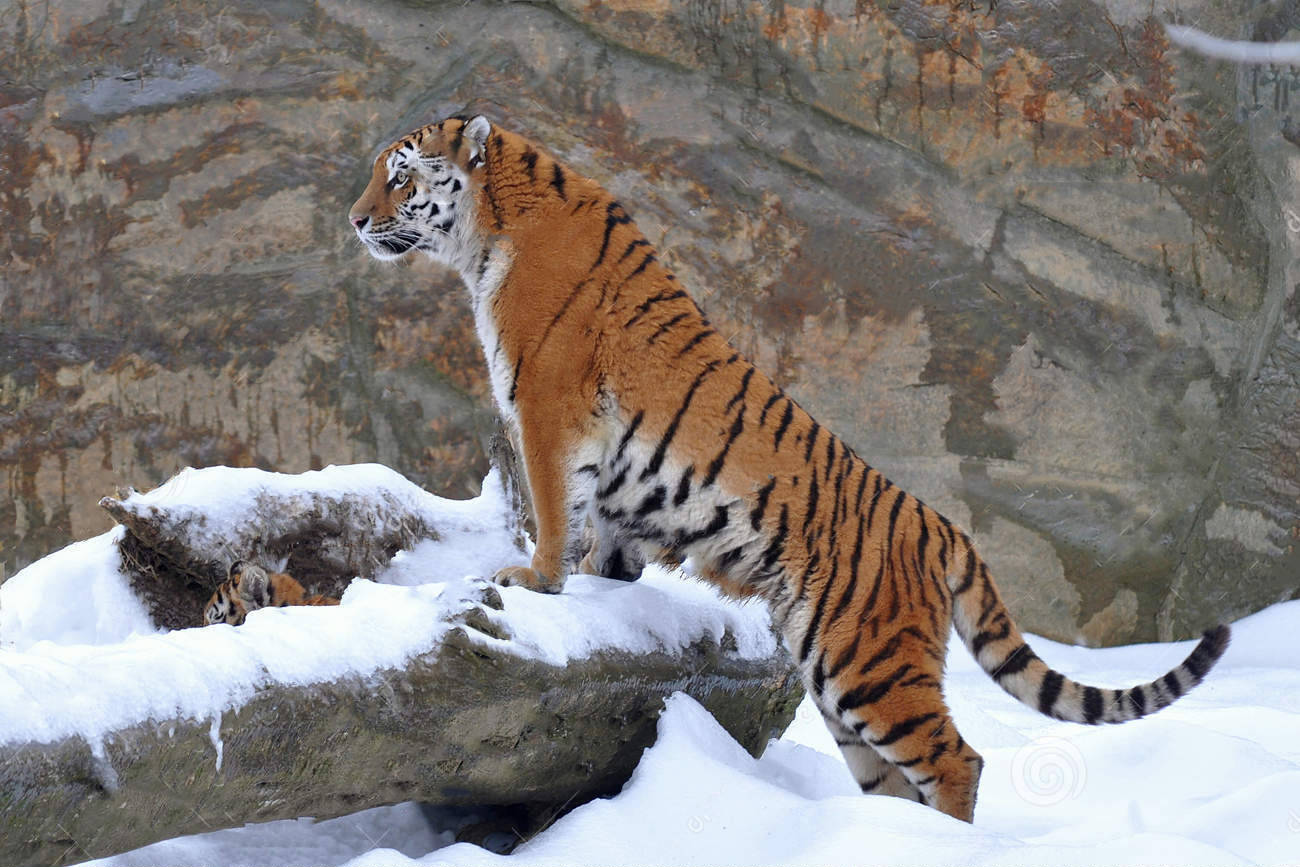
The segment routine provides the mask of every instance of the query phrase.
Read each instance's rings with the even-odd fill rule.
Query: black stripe
[[[717,362],[713,362],[697,375],[656,448],[651,460],[639,477],[644,480],[657,473],[663,462],[667,449],[675,435],[681,421],[688,409],[696,392],[706,377],[716,369]]]
[[[673,498],[673,506],[680,506],[684,503],[689,495],[690,489],[690,484],[694,470],[694,465],[689,465],[683,473],[680,479]]]
[[[799,658],[801,663],[807,659],[821,626],[821,620],[824,614],[826,601],[831,588],[835,583],[833,570],[831,579],[823,581],[814,610],[813,617],[805,631],[804,639],[802,643]]]
[[[853,632],[853,640],[851,644],[841,652],[832,665],[828,673],[828,677],[834,677],[851,662],[855,658],[860,642],[862,632],[859,630]]]
[[[1229,638],[1229,632],[1224,625],[1205,631],[1202,639],[1194,650],[1184,662],[1183,666],[1192,677],[1194,684],[1199,683],[1213,665],[1226,649]]]
[[[809,435],[807,440],[805,454],[804,458],[805,462],[810,461],[812,452],[820,429],[819,423],[815,420],[813,420]]]
[[[599,472],[599,466],[593,463],[589,463],[578,468],[578,472],[581,473],[596,476]]]
[[[1064,682],[1064,676],[1054,670],[1048,670],[1044,676],[1039,692],[1038,701],[1038,707],[1041,713],[1054,717],[1052,709],[1058,698]]]
[[[640,318],[646,314],[651,306],[661,302],[686,297],[687,293],[683,290],[670,291],[663,291],[643,302],[636,308],[636,312],[632,318],[628,320],[624,327],[629,327],[636,323]]]
[[[828,436],[826,450],[826,464],[824,470],[824,482],[829,480],[830,474],[835,462],[834,458],[836,441],[835,437],[828,432]]]
[[[887,746],[905,737],[913,732],[923,724],[940,716],[935,711],[910,718],[893,726],[886,734],[879,739],[874,739],[869,742],[874,746]]]
[[[750,515],[752,528],[756,531],[760,529],[761,522],[766,510],[769,498],[777,481],[772,477],[765,486],[758,491],[756,504]]]
[[[998,631],[986,630],[980,631],[971,642],[970,651],[978,660],[978,656],[983,647],[992,642],[1003,640],[1009,636],[1011,627],[1010,620],[1004,616],[999,618],[999,627]]]
[[[644,238],[638,238],[629,243],[623,254],[619,258],[618,262],[622,262],[628,258],[638,247],[644,246],[648,246],[650,242]]]
[[[705,477],[701,483],[702,487],[713,484],[725,463],[728,452],[734,442],[743,430],[744,409],[742,405],[741,412],[737,413],[736,417],[729,432],[728,437],[721,450],[710,464]]]
[[[886,544],[892,548],[894,544],[894,538],[897,519],[902,507],[903,502],[907,495],[906,493],[900,490],[899,494],[896,499],[890,513],[888,529],[886,536]]]
[[[742,544],[730,549],[722,554],[718,561],[717,565],[719,569],[725,572],[740,559],[744,552],[745,546]]]
[[[896,655],[904,638],[909,637],[915,638],[923,642],[926,637],[915,627],[905,627],[896,633],[870,658],[858,668],[859,675],[865,675],[882,662]]]
[[[635,514],[638,517],[643,517],[661,509],[663,507],[666,497],[666,489],[664,485],[659,485],[647,496],[637,508]]]
[[[782,440],[793,418],[793,402],[787,399],[786,409],[778,426],[774,439],[774,452],[778,451]]]
[[[566,298],[559,310],[545,329],[537,345],[538,350],[548,341],[549,335],[565,314],[575,299],[592,281],[588,278],[577,283]]]
[[[784,551],[785,538],[788,530],[788,505],[783,503],[780,511],[777,530],[763,555],[762,562],[764,570],[770,570]]]
[[[687,318],[691,314],[684,312],[678,314],[669,320],[659,325],[656,330],[647,340],[647,344],[652,344],[661,336],[678,323]]]
[[[1170,671],[1162,680],[1165,685],[1169,690],[1175,699],[1181,697],[1184,691],[1177,677],[1176,671]]]
[[[596,496],[598,500],[604,500],[621,488],[625,481],[628,473],[628,467],[624,466],[610,482],[604,488],[599,488],[596,492]]]
[[[646,254],[646,255],[638,266],[630,273],[626,279],[630,280],[632,278],[643,272],[651,262],[656,261],[655,253],[651,252]]]
[[[742,377],[741,386],[737,393],[730,399],[724,408],[724,414],[730,411],[733,406],[743,400],[747,393],[749,383],[756,369],[751,366]]]
[[[1104,709],[1101,691],[1097,687],[1087,686],[1083,689],[1083,703],[1084,723],[1089,724],[1094,724],[1101,718]]]
[[[893,672],[884,680],[871,684],[862,684],[841,697],[836,706],[843,711],[851,711],[862,706],[878,702],[888,694],[902,677],[912,669],[912,664],[905,663]]]
[[[813,671],[812,684],[812,691],[815,698],[820,698],[824,690],[825,674],[822,667],[821,661],[823,660],[819,659]]]
[[[870,533],[874,521],[874,517],[879,501],[881,495],[885,488],[885,481],[882,475],[877,473],[874,485],[872,498],[871,498],[867,516],[867,532]]]
[[[514,403],[517,389],[520,370],[523,358],[521,353],[520,357],[516,362],[513,373],[512,379],[512,383],[508,398],[509,403]]]
[[[615,456],[615,460],[621,459],[626,448],[642,422],[644,417],[644,410],[639,410],[633,418],[618,444]]]
[[[698,333],[677,352],[677,357],[681,357],[685,355],[710,336],[716,334],[715,329],[707,328]]]
[[[553,169],[551,181],[551,185],[562,199],[566,199],[565,184],[565,176],[564,171],[559,163],[555,162],[553,165]]]
[[[856,589],[860,564],[864,534],[864,526],[859,520],[855,545],[850,566],[850,579],[831,616],[830,622],[835,622],[843,613]]]
[[[1012,651],[994,671],[993,676],[999,680],[1004,677],[1008,677],[1022,672],[1037,658],[1027,644],[1023,643]]]
[[[1129,697],[1139,717],[1146,714],[1146,698],[1143,688],[1139,685],[1128,690]]]
[[[590,268],[594,269],[603,262],[607,252],[613,230],[618,225],[626,224],[631,222],[631,217],[625,212],[617,201],[611,201],[607,206],[605,228],[602,244],[596,260]]]
[[[916,512],[920,523],[920,532],[917,544],[917,552],[916,557],[919,569],[924,571],[925,565],[925,554],[928,546],[930,533],[924,512],[924,506],[922,502],[917,500]]]
[[[536,178],[536,165],[538,158],[538,153],[528,146],[521,157],[521,161],[525,164],[527,173],[530,181],[535,182]]]
[[[884,570],[888,559],[885,552],[881,551],[879,557],[879,563],[874,580],[872,589],[862,609],[864,616],[868,615],[873,611],[880,590],[883,583]]]
[[[689,532],[679,532],[675,540],[678,547],[684,547],[716,534],[726,527],[729,520],[728,507],[724,505],[716,506],[713,519],[702,529]]]
[[[805,508],[805,518],[802,531],[807,536],[809,526],[813,519],[819,501],[820,493],[816,475],[814,474],[810,481],[808,501]]]
[[[758,423],[760,427],[764,424],[769,409],[783,396],[782,392],[778,388],[768,399],[762,408]]]

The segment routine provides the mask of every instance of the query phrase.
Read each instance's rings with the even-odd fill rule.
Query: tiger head
[[[242,624],[249,612],[272,604],[270,578],[266,570],[254,564],[235,561],[228,569],[229,579],[217,588],[204,611],[205,624],[227,623],[236,626]]]
[[[376,159],[368,185],[350,211],[348,220],[369,252],[380,260],[394,260],[413,250],[422,251],[434,259],[464,271],[469,259],[482,253],[484,232],[478,224],[479,204],[486,148],[492,125],[482,115],[469,120],[452,118],[418,129],[386,147]]]

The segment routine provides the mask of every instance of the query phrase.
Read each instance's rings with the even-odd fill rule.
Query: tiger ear
[[[470,142],[470,156],[468,164],[471,169],[483,163],[486,144],[491,131],[491,125],[485,116],[479,115],[469,121],[463,129],[462,133]]]

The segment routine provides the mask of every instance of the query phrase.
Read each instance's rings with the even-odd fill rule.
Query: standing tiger
[[[1229,643],[1228,627],[1211,628],[1185,662],[1156,681],[1122,690],[1084,686],[1051,669],[1028,647],[969,537],[938,513],[888,481],[730,346],[713,327],[615,198],[595,182],[574,173],[531,142],[480,117],[455,117],[421,128],[384,149],[348,219],[374,257],[388,261],[417,250],[458,270],[469,292],[497,406],[517,439],[534,508],[538,539],[531,565],[501,569],[495,580],[555,594],[583,556],[581,537],[588,521],[596,532],[582,567],[610,577],[634,577],[647,559],[691,559],[698,574],[732,596],[764,598],[861,790],[910,797],[971,822],[983,760],[957,732],[940,689],[951,624],[980,664],[1010,695],[1056,719],[1092,724],[1128,721],[1163,708],[1201,681]]]

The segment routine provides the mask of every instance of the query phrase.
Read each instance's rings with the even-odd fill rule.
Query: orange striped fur
[[[1028,648],[968,536],[921,501],[899,489],[811,416],[718,334],[617,200],[595,182],[576,174],[526,139],[480,118],[452,118],[420,129],[384,149],[349,219],[373,256],[394,260],[415,249],[457,269],[468,288],[497,404],[517,442],[531,493],[539,535],[531,564],[502,570],[497,581],[557,593],[574,567],[613,577],[636,578],[647,559],[691,560],[698,574],[734,596],[766,599],[806,684],[863,790],[911,797],[970,822],[983,761],[954,727],[941,691],[946,645],[952,624],[982,667],[1011,695],[1050,716],[1086,723],[1121,722],[1158,710],[1198,683],[1223,652],[1230,633],[1223,625],[1210,631],[1186,661],[1157,681],[1126,689],[1099,689],[1074,682],[1052,670]],[[588,524],[595,542],[584,553],[581,539]]]
[[[320,595],[308,596],[302,585],[286,573],[270,573],[255,564],[237,562],[230,567],[228,580],[217,588],[205,609],[204,620],[206,625],[225,623],[236,626],[242,624],[250,612],[260,608],[302,605],[338,605],[339,599]]]

